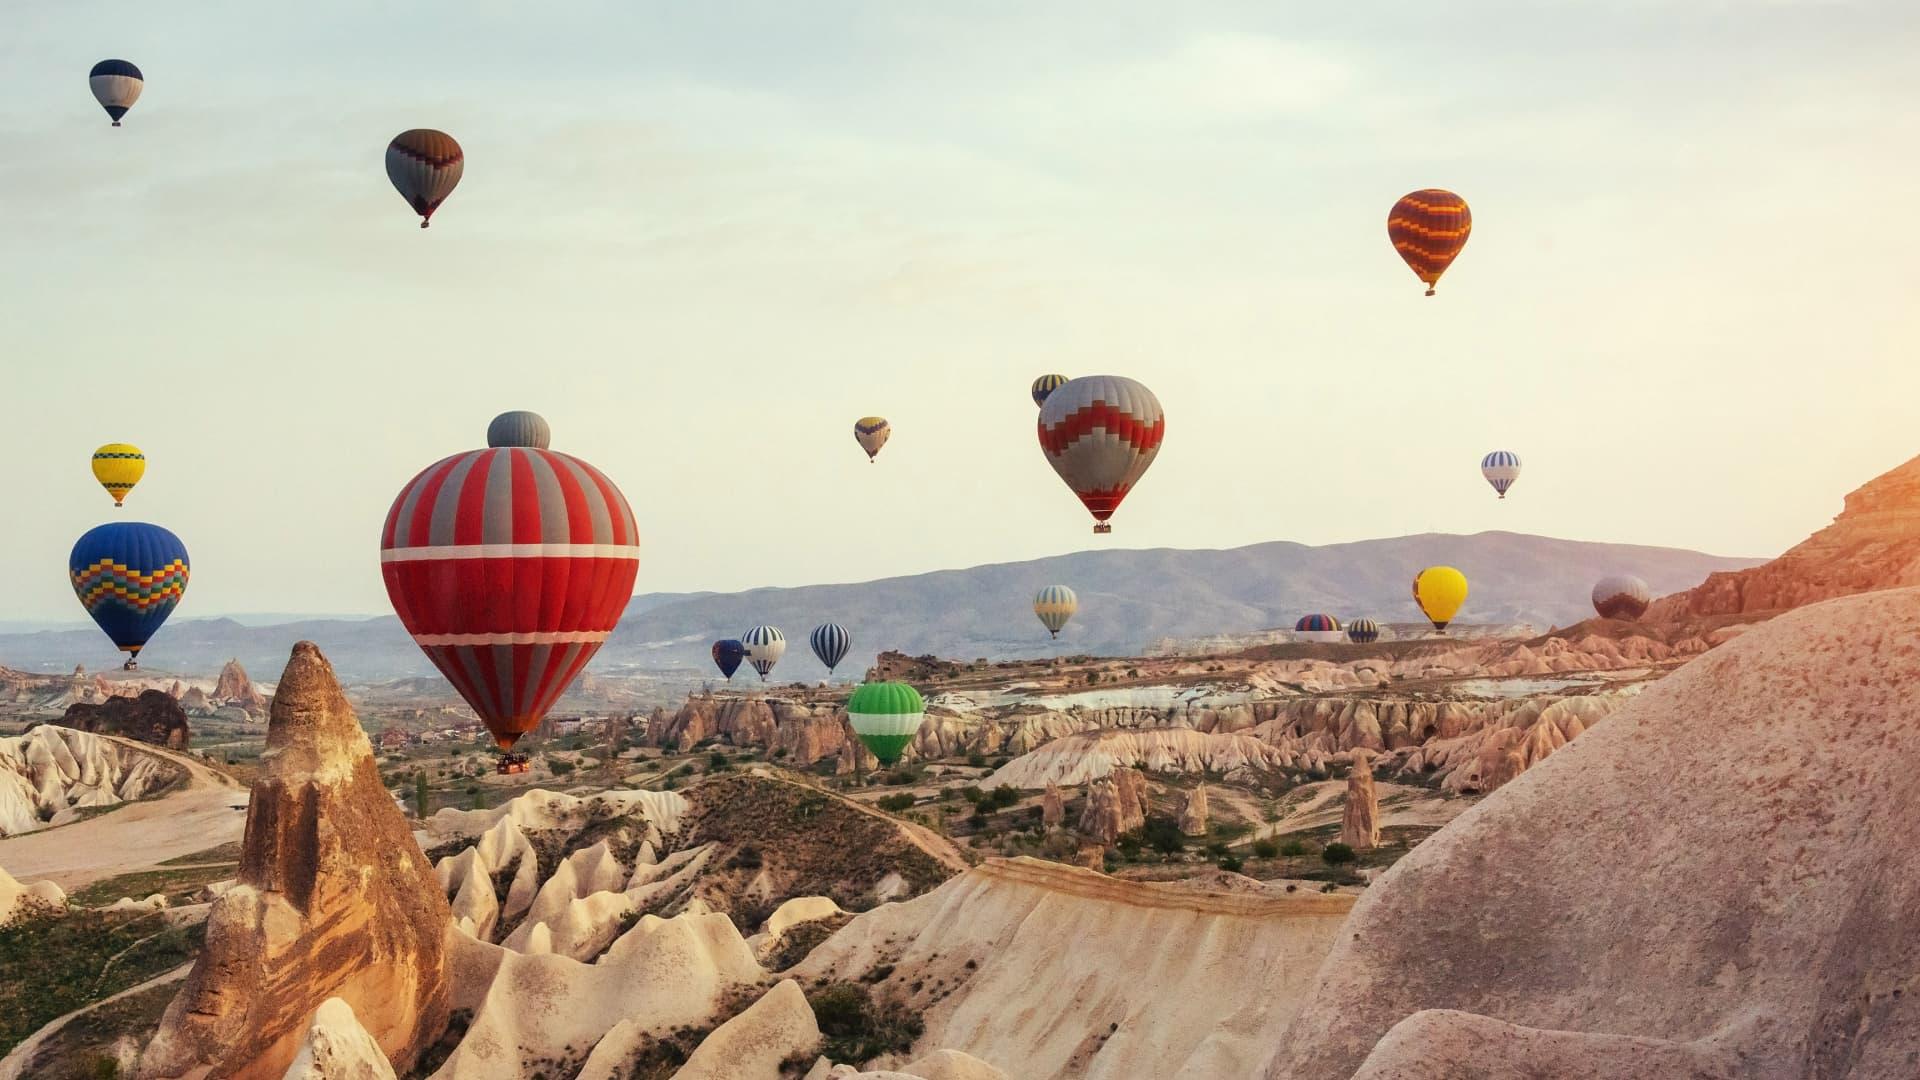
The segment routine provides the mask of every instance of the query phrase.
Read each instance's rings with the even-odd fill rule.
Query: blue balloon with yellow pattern
[[[190,571],[187,549],[177,536],[161,526],[139,522],[116,522],[99,526],[82,535],[72,550],[69,562],[70,582],[87,612],[120,650],[130,654],[124,667],[135,669],[138,654],[167,619],[184,594]]]

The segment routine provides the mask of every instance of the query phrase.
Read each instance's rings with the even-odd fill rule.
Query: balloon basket
[[[528,773],[530,769],[530,763],[527,757],[509,752],[503,755],[496,763],[496,773],[500,775],[511,775]]]
[[[1103,521],[1095,524],[1093,528],[1093,534],[1100,535],[1109,534],[1113,531],[1110,523]]]

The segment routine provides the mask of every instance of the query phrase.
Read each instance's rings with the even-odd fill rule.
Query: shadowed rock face
[[[381,1049],[403,1072],[445,1028],[449,1005],[444,941],[452,917],[437,880],[379,779],[368,743],[325,658],[311,642],[297,643],[273,701],[262,776],[252,788],[238,884],[216,900],[210,913],[204,950],[142,1059],[138,1076],[279,1080],[294,1059],[317,1007],[336,996],[349,1006]]]
[[[160,690],[146,690],[134,698],[111,697],[99,704],[77,703],[69,706],[64,716],[54,723],[92,733],[120,736],[176,750],[187,749],[190,733],[187,715],[172,695]]]

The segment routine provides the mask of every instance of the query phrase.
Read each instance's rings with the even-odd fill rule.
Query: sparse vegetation
[[[883,1054],[908,1052],[924,1031],[924,1022],[920,1016],[903,1004],[888,1000],[876,1001],[868,987],[852,983],[832,983],[812,991],[808,996],[823,1036],[819,1053],[837,1062],[863,1064]]]
[[[1256,857],[1264,859],[1272,859],[1278,857],[1280,853],[1280,846],[1270,838],[1264,838],[1254,841],[1251,847],[1253,853]]]
[[[1354,862],[1357,857],[1356,851],[1346,844],[1335,842],[1325,846],[1321,854],[1322,859],[1330,866],[1339,866]]]
[[[0,966],[10,977],[0,981],[0,1053],[8,1050],[51,1020],[187,962],[200,950],[204,924],[174,928],[152,915],[125,916],[83,911],[59,914],[41,910],[28,911],[0,929]]]
[[[896,813],[909,809],[917,802],[916,797],[910,793],[903,792],[883,797],[876,802],[878,808],[887,812]]]

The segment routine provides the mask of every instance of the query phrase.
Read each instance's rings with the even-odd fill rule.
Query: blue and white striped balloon
[[[754,627],[741,636],[740,640],[745,649],[746,659],[764,680],[783,655],[786,647],[786,639],[778,628],[763,625]]]
[[[1042,588],[1036,593],[1033,603],[1034,613],[1055,638],[1077,611],[1077,597],[1073,590],[1063,585],[1051,585]]]
[[[1481,463],[1481,470],[1485,478],[1503,500],[1507,491],[1518,480],[1521,470],[1521,462],[1519,457],[1510,451],[1498,450],[1486,454]]]
[[[851,642],[850,634],[846,628],[838,623],[828,622],[814,628],[810,636],[811,649],[831,674],[848,652]]]

